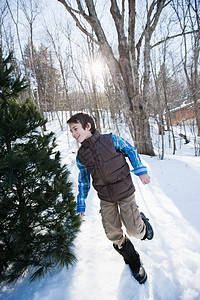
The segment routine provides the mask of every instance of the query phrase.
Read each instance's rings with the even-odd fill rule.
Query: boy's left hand
[[[139,176],[139,177],[143,184],[147,184],[150,183],[150,176],[147,174],[143,174]]]

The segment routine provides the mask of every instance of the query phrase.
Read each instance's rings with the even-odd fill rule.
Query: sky
[[[19,1],[21,9],[17,10],[16,1],[12,0],[9,3],[14,18],[16,23],[18,17],[19,32],[20,40],[23,48],[30,38],[30,27],[24,13],[25,11],[29,19],[31,18],[30,7],[32,3],[33,11],[33,38],[36,48],[43,42],[49,49],[53,49],[49,38],[46,32],[46,28],[50,31],[62,53],[63,57],[68,47],[68,41],[66,37],[70,31],[70,36],[74,53],[74,60],[79,59],[84,56],[79,53],[86,51],[84,34],[79,31],[74,21],[65,8],[58,0],[43,0],[38,3],[36,0]],[[117,58],[118,57],[117,44],[117,37],[115,25],[110,13],[110,1],[105,1],[101,0],[96,3],[98,12],[98,16],[107,38]],[[152,44],[165,37],[169,31],[171,35],[180,31],[173,21],[174,14],[168,5],[164,9],[157,27],[155,33],[152,38]],[[136,1],[136,45],[145,26],[144,22],[146,18],[144,12],[145,8],[141,1]],[[5,33],[9,39],[10,29],[13,37],[14,33],[14,41],[17,57],[20,58],[20,53],[16,33],[16,29],[8,14],[4,17],[5,27]],[[180,60],[180,39],[172,39],[167,44],[173,54],[176,53],[176,58],[174,64],[177,65]],[[155,63],[155,58],[158,64],[160,64],[159,59],[163,50],[162,51],[162,46],[154,49],[153,59],[153,63]],[[126,16],[125,25],[126,30],[128,30],[128,24]],[[2,7],[6,0],[2,0],[1,3]],[[171,60],[168,61],[168,67],[171,63]],[[121,4],[118,5],[121,9]],[[143,56],[141,52],[141,58]]]

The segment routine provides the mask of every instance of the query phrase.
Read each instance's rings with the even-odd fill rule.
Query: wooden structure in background
[[[180,106],[171,110],[170,109],[170,113],[172,124],[173,125],[179,125],[188,120],[193,120],[195,119],[194,104],[192,101],[191,103],[183,104]],[[166,118],[166,112],[164,115],[164,118]]]

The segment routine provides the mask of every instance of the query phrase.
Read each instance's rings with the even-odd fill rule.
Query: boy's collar
[[[99,137],[100,135],[99,131],[96,129],[94,133],[93,132],[92,136],[87,139],[86,139],[80,144],[83,145],[85,147],[89,146],[90,144],[94,144]]]

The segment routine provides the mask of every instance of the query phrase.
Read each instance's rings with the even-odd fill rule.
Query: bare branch
[[[159,19],[159,17],[163,8],[166,6],[165,1],[166,0],[156,1],[154,0],[151,4],[149,9],[147,13],[147,20],[146,25],[143,31],[137,44],[136,43],[137,55],[137,63],[139,67],[140,55],[140,50],[144,36],[148,33],[149,33],[150,38],[153,32],[154,31]],[[151,20],[151,16],[153,12],[154,8],[157,3],[157,9]],[[168,4],[171,2],[169,1],[166,3]]]
[[[158,42],[151,46],[151,49],[167,41],[168,40],[178,37],[187,35],[188,34],[196,33],[200,32],[197,30],[193,30],[195,31],[184,32],[171,36],[169,36],[162,40]]]
[[[82,11],[78,11],[72,8],[67,4],[65,0],[58,0],[58,2],[62,3],[65,7],[69,13],[75,21],[78,28],[86,35],[97,44],[100,45],[101,43],[95,39],[91,33],[90,33],[83,27],[78,19],[74,13],[74,12],[78,14],[83,15],[85,19],[90,17],[83,13],[83,9]]]
[[[123,41],[121,40],[125,37],[124,30],[124,12],[123,10],[121,15],[118,7],[117,2],[116,0],[111,0],[111,6],[110,11],[112,15],[118,34],[118,39],[119,43]]]

